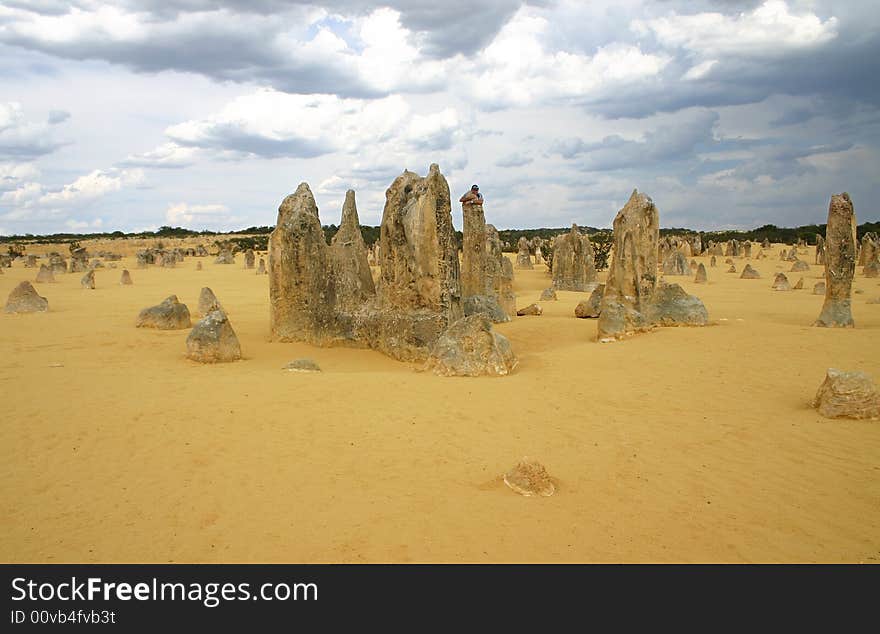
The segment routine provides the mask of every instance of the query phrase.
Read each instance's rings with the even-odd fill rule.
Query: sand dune
[[[880,303],[880,280],[855,276],[854,330],[812,328],[824,298],[810,294],[824,268],[790,274],[777,246],[766,260],[750,261],[764,279],[742,280],[723,265],[708,269],[709,284],[697,285],[689,278],[668,278],[704,300],[714,325],[704,328],[668,328],[613,344],[596,344],[596,321],[573,318],[574,306],[588,294],[560,291],[558,302],[541,302],[545,313],[495,327],[510,339],[521,365],[509,378],[438,378],[372,351],[269,342],[268,279],[238,264],[225,266],[191,257],[174,269],[135,269],[131,249],[117,269],[98,269],[95,291],[80,289],[79,274],[59,275],[57,283],[35,285],[51,304],[48,314],[0,315],[0,386],[6,413],[0,426],[0,560],[7,562],[635,562],[880,562],[880,422],[823,420],[809,405],[829,366],[867,372],[880,381]],[[148,331],[133,327],[138,311],[175,293],[194,312],[202,285],[217,293],[242,343],[243,361],[206,367],[184,358],[186,331]],[[551,498],[522,498],[505,487],[499,476],[525,454],[539,459],[558,480],[558,493]],[[519,307],[536,301],[551,281],[544,266],[515,273]],[[0,277],[0,297],[37,272],[17,263]],[[289,373],[281,367],[298,357],[313,357],[325,370],[319,374]],[[781,270],[794,282],[803,274],[805,291],[771,292],[772,275]],[[122,267],[131,269],[134,286],[118,285]],[[120,250],[112,242],[89,250]]]

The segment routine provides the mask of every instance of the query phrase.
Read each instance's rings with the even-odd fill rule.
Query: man
[[[459,202],[466,204],[483,204],[483,196],[479,192],[479,186],[475,184],[471,187],[470,191],[461,197]]]

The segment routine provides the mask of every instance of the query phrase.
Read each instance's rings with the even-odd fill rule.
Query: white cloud
[[[459,82],[452,78],[454,89],[459,93],[489,108],[510,107],[525,107],[533,104],[572,99],[595,98],[602,92],[618,86],[656,76],[669,63],[669,58],[663,55],[644,53],[636,46],[620,43],[599,47],[592,56],[561,50],[551,51],[546,42],[552,30],[548,19],[525,6],[503,27],[493,42],[481,52],[464,78]]]
[[[78,178],[71,183],[64,186],[60,190],[46,193],[39,200],[40,204],[49,206],[56,205],[67,205],[100,197],[106,194],[118,191],[125,187],[141,183],[144,179],[143,171],[139,169],[127,170],[121,170],[117,168],[111,168],[104,170],[94,170],[88,174]]]
[[[170,204],[166,210],[165,217],[167,223],[176,226],[186,226],[203,225],[206,223],[218,222],[227,223],[230,217],[228,207],[222,204],[201,204],[191,205],[184,202]]]
[[[715,56],[732,54],[744,56],[757,56],[811,47],[827,43],[837,37],[838,20],[834,16],[822,21],[815,13],[793,14],[784,0],[768,0],[750,12],[731,16],[716,12],[708,12],[689,15],[673,15],[653,19],[632,21],[631,27],[638,35],[653,33],[660,42],[666,46],[681,47],[702,55]]]
[[[22,106],[19,102],[0,103],[0,159],[5,159],[17,162],[26,161],[55,151],[62,144],[54,139],[49,123],[44,122],[38,123],[30,122],[26,120]]]
[[[191,147],[184,147],[174,143],[165,143],[152,150],[141,154],[130,154],[121,164],[125,166],[155,168],[181,168],[194,164],[198,149]]]
[[[308,158],[339,151],[354,152],[364,145],[387,140],[398,128],[401,120],[409,114],[409,107],[401,96],[393,96],[378,100],[342,99],[334,95],[298,95],[263,89],[251,94],[238,97],[224,107],[217,113],[201,119],[187,121],[167,128],[166,134],[175,143],[181,146],[233,151],[245,156],[279,157],[283,156]]]
[[[691,67],[682,77],[682,79],[688,81],[700,79],[706,76],[719,61],[713,59],[701,62]]]

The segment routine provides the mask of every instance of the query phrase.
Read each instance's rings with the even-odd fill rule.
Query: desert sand
[[[559,301],[538,301],[551,280],[545,265],[514,272],[518,308],[537,301],[545,312],[494,327],[511,341],[520,366],[504,378],[441,378],[373,351],[269,342],[268,277],[246,270],[240,253],[234,265],[215,265],[212,258],[188,258],[176,268],[136,269],[133,252],[144,245],[109,242],[83,245],[127,254],[116,269],[97,269],[95,291],[80,288],[80,274],[56,275],[57,283],[34,285],[49,301],[49,313],[0,316],[0,384],[5,415],[0,426],[0,561],[18,562],[880,562],[880,422],[824,419],[809,405],[829,367],[867,372],[880,381],[880,303],[880,280],[855,276],[853,302],[854,329],[813,328],[824,298],[811,292],[825,268],[789,274],[791,263],[778,261],[779,244],[762,260],[750,260],[763,279],[745,281],[697,256],[707,266],[708,284],[693,284],[693,277],[668,277],[704,301],[712,324],[703,328],[664,328],[617,343],[596,344],[596,320],[576,319],[573,308],[589,293],[558,291]],[[203,365],[185,359],[186,331],[153,331],[133,327],[138,311],[174,293],[195,312],[201,287],[213,288],[239,337],[244,358],[231,364]],[[555,496],[524,498],[507,489],[500,476],[525,455],[540,460],[557,482]],[[0,298],[37,273],[17,262],[0,276]],[[283,371],[287,362],[304,356],[316,360],[324,372],[311,374]],[[780,270],[794,283],[803,275],[804,290],[774,293],[769,286]],[[123,267],[131,270],[134,286],[118,285]]]

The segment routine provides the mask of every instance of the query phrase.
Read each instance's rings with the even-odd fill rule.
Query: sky
[[[711,230],[824,223],[832,193],[850,192],[859,222],[880,220],[880,14],[875,1],[787,0],[482,0],[342,0],[316,3],[293,0],[0,0],[0,234],[153,230],[164,225],[223,231],[275,224],[279,202],[305,180],[312,187],[323,224],[338,223],[346,189],[355,189],[361,224],[380,224],[386,188],[405,168],[423,175],[436,162],[448,180],[454,202],[476,182],[484,195],[486,220],[501,228],[587,226],[608,227],[635,187],[653,197],[663,226]],[[453,222],[461,228],[461,206],[453,202]]]

